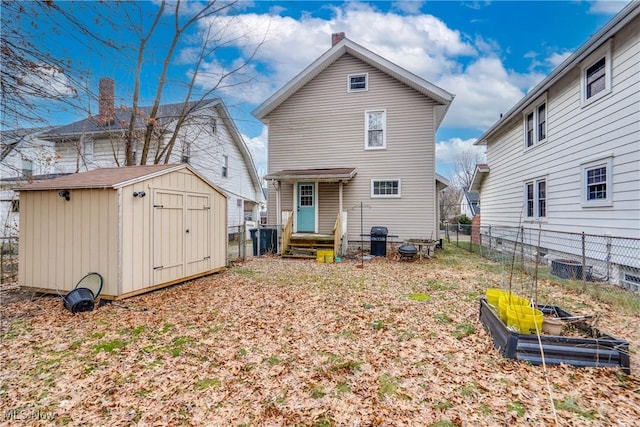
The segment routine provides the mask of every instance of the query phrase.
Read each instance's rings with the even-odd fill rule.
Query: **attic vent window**
[[[367,72],[362,74],[356,74],[348,75],[347,81],[348,85],[348,92],[359,92],[368,90],[368,76]]]

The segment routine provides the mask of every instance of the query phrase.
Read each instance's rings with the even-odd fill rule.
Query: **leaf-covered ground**
[[[365,262],[363,269],[356,260],[330,264],[272,258],[255,259],[226,272],[73,315],[54,296],[1,303],[2,325],[0,404],[6,425],[86,425],[303,426],[556,425],[638,426],[640,415],[639,315],[613,312],[610,308],[548,282],[539,282],[539,298],[579,314],[598,314],[600,328],[632,344],[632,375],[625,375],[614,369],[549,366],[545,375],[544,368],[502,358],[478,319],[478,299],[490,287],[506,283],[503,268],[453,248],[433,258],[411,263],[381,259]]]

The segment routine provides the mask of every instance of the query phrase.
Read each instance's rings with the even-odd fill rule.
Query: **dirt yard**
[[[488,287],[506,286],[510,275],[501,267],[452,247],[433,258],[410,263],[376,259],[359,268],[357,261],[327,264],[270,257],[255,259],[216,275],[100,307],[91,312],[71,314],[56,297],[14,298],[11,290],[1,293],[0,406],[3,425],[63,425],[326,426],[484,426],[509,425],[634,426],[640,418],[640,314],[613,311],[610,307],[544,280],[538,283],[538,301],[559,305],[575,314],[596,314],[599,328],[631,343],[632,375],[626,375],[615,369],[535,366],[502,358],[478,320],[478,301]],[[512,281],[512,290],[527,286],[525,277]]]

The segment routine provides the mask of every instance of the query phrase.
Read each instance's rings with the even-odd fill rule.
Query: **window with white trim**
[[[377,180],[373,179],[371,182],[371,198],[401,198],[401,180],[397,179],[389,180]]]
[[[525,195],[526,217],[529,219],[535,219],[546,218],[546,205],[547,197],[546,178],[541,178],[525,182]]]
[[[524,130],[525,148],[529,148],[535,145],[546,141],[547,135],[547,112],[546,99],[545,99],[538,103],[537,103],[533,109],[524,113]]]
[[[363,73],[359,74],[351,74],[347,76],[347,92],[360,92],[368,90],[368,73]]]
[[[600,160],[581,165],[582,203],[584,207],[599,206],[612,206],[612,157]]]
[[[365,149],[369,150],[378,149],[386,149],[386,110],[372,110],[370,111],[365,111]]]
[[[228,177],[228,164],[229,164],[227,155],[223,155],[222,178],[223,177]]]
[[[31,178],[33,175],[33,161],[29,159],[22,159],[22,178]]]
[[[83,152],[84,160],[88,162],[89,162],[93,161],[94,155],[94,141],[89,139],[90,140],[85,140],[83,143]]]
[[[601,98],[611,92],[611,76],[612,72],[611,57],[611,40],[608,43],[590,57],[590,60],[585,61],[581,68],[581,101],[584,106],[596,100]]]

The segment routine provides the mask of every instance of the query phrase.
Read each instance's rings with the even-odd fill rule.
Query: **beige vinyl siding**
[[[364,228],[368,231],[372,225],[383,225],[389,227],[390,233],[399,235],[403,238],[416,237],[435,237],[436,198],[435,193],[435,127],[434,102],[385,74],[347,54],[339,59],[269,114],[269,172],[288,169],[357,167],[359,173],[344,187],[344,210],[349,212],[348,231],[350,240],[360,240],[360,215],[353,215],[361,202],[369,206],[364,216]],[[365,110],[386,109],[387,148],[383,150],[364,150],[364,118]],[[370,194],[371,179],[402,179],[402,199],[371,199]],[[365,92],[348,93],[346,89],[347,74],[369,73],[369,90]],[[323,218],[322,227],[328,225]]]
[[[20,194],[21,201],[20,253],[19,283],[23,286],[46,289],[63,292],[72,289],[83,276],[90,272],[98,272],[103,276],[105,285],[104,294],[117,294],[118,272],[118,236],[117,231],[118,209],[117,195],[113,190],[71,190],[71,201],[67,202],[59,196],[57,191],[27,191]]]
[[[523,187],[525,180],[547,176],[547,217],[543,224],[544,229],[633,237],[640,237],[640,142],[640,118],[638,114],[640,102],[640,36],[630,29],[640,25],[637,18],[615,37],[612,46],[612,92],[601,99],[584,106],[580,106],[580,72],[577,68],[568,73],[547,92],[548,128],[548,141],[529,150],[523,150],[522,121],[515,120],[506,126],[505,131],[488,142],[487,159],[491,171],[482,188],[482,224],[502,224],[517,225],[523,216]],[[612,193],[613,205],[604,207],[583,207],[582,164],[607,158],[612,158],[612,185],[607,186]],[[591,56],[586,62],[595,60],[598,56]]]

